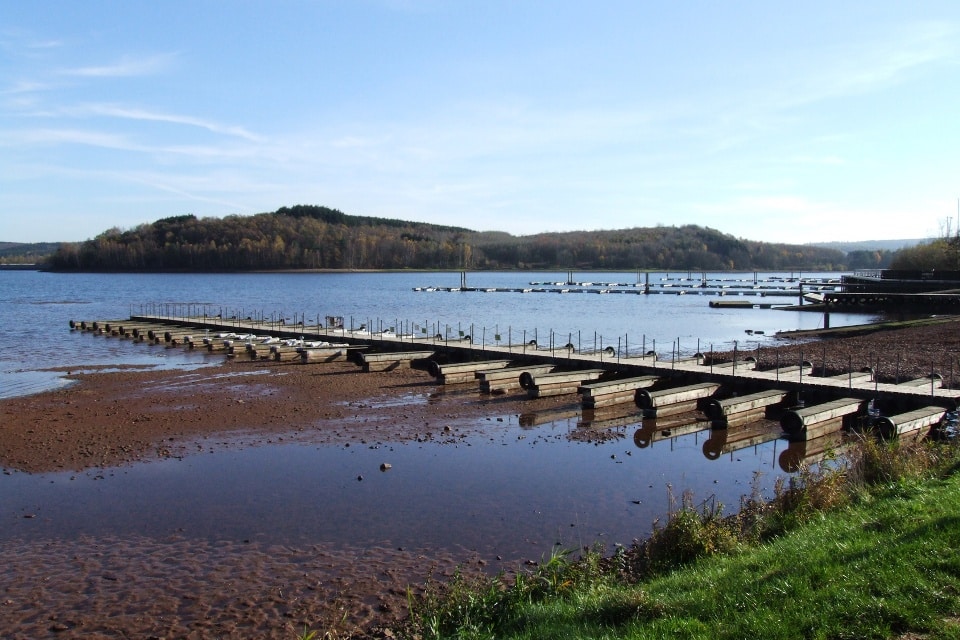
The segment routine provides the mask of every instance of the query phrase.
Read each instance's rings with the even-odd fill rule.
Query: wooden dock
[[[762,371],[751,357],[728,363],[704,363],[702,357],[659,361],[653,356],[620,357],[606,349],[584,354],[568,348],[544,349],[530,343],[515,345],[477,345],[470,339],[445,340],[441,335],[422,336],[318,326],[284,325],[232,319],[135,316],[119,320],[70,322],[71,329],[174,348],[204,348],[233,357],[243,353],[251,360],[289,361],[297,366],[319,366],[337,360],[350,359],[367,371],[389,371],[403,366],[428,370],[443,384],[476,384],[480,393],[525,393],[531,398],[562,394],[580,394],[581,412],[601,407],[633,406],[641,419],[656,425],[656,416],[675,416],[691,429],[703,429],[704,412],[714,428],[738,428],[763,420],[781,421],[783,436],[796,441],[819,441],[854,424],[876,424],[886,437],[923,434],[935,427],[946,411],[956,411],[960,390],[945,388],[939,374],[898,384],[878,383],[870,370],[826,377],[815,375],[809,362]],[[729,451],[733,431],[720,446],[715,438],[711,451]],[[743,441],[763,441],[762,434],[744,436]]]

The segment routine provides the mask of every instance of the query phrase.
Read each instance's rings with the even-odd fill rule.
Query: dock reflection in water
[[[840,432],[836,432],[812,440],[792,442],[780,453],[779,464],[782,470],[789,473],[795,473],[806,467],[810,467],[828,459],[841,455],[850,445],[846,435]]]
[[[668,418],[646,418],[634,434],[634,443],[639,448],[646,448],[651,446],[655,440],[673,440],[680,437],[709,430],[711,426],[711,421],[693,414],[687,414]]]
[[[573,550],[595,542],[627,544],[650,533],[652,522],[669,510],[667,486],[736,505],[758,476],[761,490],[769,496],[776,481],[820,445],[808,442],[806,451],[767,436],[745,427],[718,431],[694,414],[645,421],[637,409],[586,411],[568,407],[546,412],[517,415],[494,415],[453,425],[476,434],[454,442],[385,442],[367,447],[288,441],[255,446],[228,443],[214,452],[78,474],[27,474],[15,472],[0,477],[0,513],[38,515],[32,518],[9,518],[0,532],[0,540],[115,535],[174,536],[212,540],[253,540],[269,544],[323,544],[475,552],[495,565],[498,555],[505,567],[521,559],[538,559],[557,543]],[[392,466],[386,473],[378,470],[384,461]]]
[[[779,425],[774,426],[765,421],[726,428],[713,428],[709,437],[704,443],[702,449],[705,457],[710,460],[717,460],[723,455],[776,440],[781,437]]]

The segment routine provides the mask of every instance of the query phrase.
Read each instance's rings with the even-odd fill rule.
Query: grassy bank
[[[960,450],[955,444],[889,446],[869,441],[851,458],[825,472],[805,473],[779,488],[772,501],[747,498],[736,516],[724,517],[717,507],[694,506],[688,499],[644,542],[609,555],[595,550],[576,563],[559,551],[534,569],[511,578],[459,578],[411,601],[411,617],[407,628],[388,632],[398,637],[439,638],[960,638]]]
[[[717,638],[899,638],[910,632],[937,638],[960,638],[958,587],[960,580],[960,479],[955,476],[937,483],[903,483],[873,499],[809,523],[781,539],[730,556],[706,560],[667,576],[630,586],[601,581],[577,593],[520,606],[490,635],[502,638],[657,638],[664,637]]]

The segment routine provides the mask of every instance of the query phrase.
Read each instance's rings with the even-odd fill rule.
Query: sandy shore
[[[407,584],[450,572],[459,562],[476,567],[476,559],[437,555],[429,550],[264,547],[255,543],[205,543],[179,538],[78,538],[65,531],[62,539],[8,540],[0,544],[6,568],[0,577],[0,638],[294,638],[304,625],[338,632],[337,638],[376,626],[387,628],[404,613]],[[569,397],[528,400],[524,394],[490,397],[452,392],[442,401],[422,401],[423,396],[442,392],[424,371],[408,370],[364,374],[351,362],[316,365],[238,361],[197,371],[128,371],[75,375],[76,384],[62,390],[0,401],[0,466],[6,474],[87,470],[173,456],[185,456],[222,446],[251,446],[282,437],[321,443],[399,442],[421,439],[455,439],[459,434],[445,428],[464,418],[551,410],[572,403]],[[919,377],[936,368],[950,385],[949,374],[960,373],[960,333],[954,323],[761,349],[761,360],[769,364],[802,356],[832,373],[879,364],[880,377]],[[0,520],[25,516],[3,513]]]

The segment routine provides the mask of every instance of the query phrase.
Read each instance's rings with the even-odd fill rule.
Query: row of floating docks
[[[705,295],[724,296],[731,295],[765,297],[799,297],[805,294],[834,292],[840,290],[841,280],[833,278],[780,279],[753,280],[749,279],[716,279],[672,278],[666,277],[652,281],[647,277],[646,281],[633,283],[619,282],[563,281],[531,281],[528,287],[467,287],[464,278],[460,287],[422,286],[413,287],[414,291],[423,292],[545,293],[641,294]]]
[[[801,295],[799,290],[775,290],[765,291],[759,290],[709,289],[659,288],[651,287],[647,289],[638,289],[587,288],[566,286],[553,288],[545,287],[507,288],[489,287],[485,288],[465,287],[414,287],[413,291],[435,292],[433,291],[452,292],[516,293],[549,293],[566,294],[589,293],[597,294],[674,295],[733,296],[780,297],[796,298]]]
[[[523,366],[504,360],[441,364],[428,359],[427,368],[441,384],[462,384],[477,380],[481,393],[503,393],[524,389],[530,398],[577,393],[583,410],[593,410],[625,404],[637,405],[645,418],[663,418],[700,411],[710,422],[712,428],[727,429],[777,417],[787,439],[807,441],[838,431],[856,421],[862,427],[866,417],[870,419],[869,426],[886,438],[898,437],[940,424],[947,411],[944,407],[932,405],[898,415],[884,416],[878,413],[872,400],[855,397],[840,398],[809,406],[800,401],[798,392],[784,389],[768,389],[743,395],[731,391],[731,386],[717,380],[677,386],[674,376],[646,375],[628,378],[611,376],[607,369],[558,370],[552,365]],[[813,364],[805,363],[795,366],[781,367],[776,373],[786,378],[813,374]],[[903,389],[920,389],[943,383],[938,375],[899,383]],[[866,370],[855,374],[844,374],[834,377],[850,383],[873,383],[873,371]],[[749,358],[737,363],[723,363],[712,368],[747,371],[754,369],[755,362]],[[398,356],[419,359],[432,358],[433,352],[410,352]]]
[[[726,362],[707,362],[702,354],[671,363],[669,370],[657,370],[655,353],[638,359],[639,368],[604,367],[570,368],[575,364],[591,364],[543,356],[535,359],[510,357],[476,360],[476,349],[446,346],[399,351],[381,339],[364,344],[284,338],[257,331],[238,333],[223,325],[222,332],[188,324],[145,320],[70,322],[71,329],[171,347],[202,348],[229,357],[317,364],[351,359],[366,372],[411,368],[427,370],[441,386],[476,384],[482,394],[524,393],[530,398],[569,395],[578,397],[584,423],[598,429],[641,423],[657,430],[640,429],[634,439],[641,446],[659,437],[672,437],[710,429],[717,437],[709,438],[712,453],[730,452],[733,447],[754,445],[781,438],[797,444],[791,451],[827,451],[841,434],[849,431],[872,432],[884,438],[920,438],[941,433],[947,421],[955,419],[957,393],[935,394],[944,382],[938,373],[884,387],[881,393],[871,369],[832,376],[815,376],[811,362],[759,372],[752,357]],[[778,422],[781,430],[771,429],[770,421]]]

